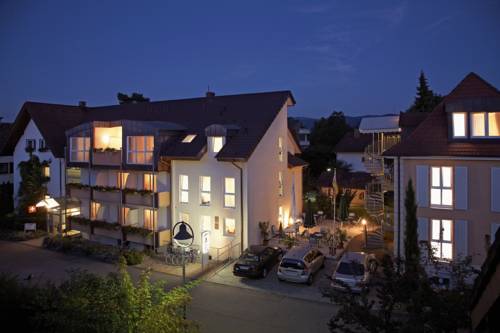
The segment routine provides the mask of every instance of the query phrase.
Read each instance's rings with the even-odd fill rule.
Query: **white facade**
[[[18,166],[20,162],[29,160],[29,154],[26,150],[26,144],[27,140],[35,140],[36,144],[36,150],[32,153],[38,156],[41,161],[49,161],[50,178],[49,182],[46,184],[49,195],[53,197],[63,197],[65,192],[64,185],[65,163],[63,158],[56,158],[50,151],[40,152],[39,149],[40,140],[44,140],[44,139],[34,122],[30,120],[23,133],[16,144],[13,155],[14,171],[13,175],[14,187],[14,202],[17,206],[18,198],[18,194],[21,178]]]
[[[360,152],[339,152],[335,155],[337,155],[337,160],[340,160],[352,166],[352,171],[355,172],[368,172],[368,171],[365,166],[364,161],[364,153]]]

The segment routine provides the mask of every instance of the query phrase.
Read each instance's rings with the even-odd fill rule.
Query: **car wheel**
[[[308,278],[307,283],[308,285],[312,285],[313,281],[313,276],[311,273]]]
[[[266,277],[268,273],[266,268],[263,268],[262,273],[262,278],[265,278]]]
[[[283,282],[286,280],[279,278],[278,279],[279,282]]]

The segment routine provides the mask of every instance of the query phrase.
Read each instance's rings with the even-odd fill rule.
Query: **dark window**
[[[10,173],[9,170],[9,163],[0,163],[0,174],[6,174]]]
[[[26,148],[32,149],[36,149],[36,140],[34,139],[26,139]]]
[[[345,275],[364,275],[364,266],[361,264],[357,262],[342,262],[339,266],[337,270],[337,273]]]
[[[284,268],[300,269],[304,269],[304,265],[301,261],[290,259],[283,259],[280,266]]]

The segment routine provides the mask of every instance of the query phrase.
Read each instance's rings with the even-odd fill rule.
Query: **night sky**
[[[13,1],[0,0],[0,115],[11,121],[26,100],[77,105],[79,100],[86,100],[90,106],[116,104],[116,92],[140,92],[154,100],[172,99],[203,96],[208,86],[218,94],[228,94],[291,89],[298,104],[291,111],[291,115],[315,117],[326,116],[333,110],[341,110],[350,115],[394,113],[406,109],[413,100],[419,71],[424,69],[434,91],[446,94],[470,71],[476,72],[495,86],[500,87],[500,1],[287,1],[67,1]]]

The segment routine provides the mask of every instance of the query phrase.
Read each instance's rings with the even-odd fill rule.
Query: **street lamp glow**
[[[361,224],[365,226],[367,223],[366,219],[362,219],[361,223],[363,223]]]
[[[331,172],[332,169],[331,168],[327,168],[327,172]]]

